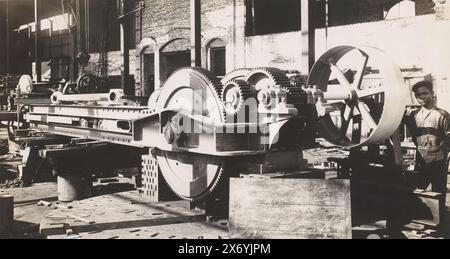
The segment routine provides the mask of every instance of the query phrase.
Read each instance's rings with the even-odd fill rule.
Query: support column
[[[41,82],[42,80],[42,69],[41,65],[40,48],[40,38],[41,26],[40,21],[41,23],[41,16],[40,18],[41,12],[41,1],[37,0],[34,0],[34,6],[35,26],[35,64],[36,78],[37,82]]]
[[[62,202],[71,202],[80,200],[92,197],[93,182],[90,175],[79,175],[71,173],[61,174],[61,172],[57,179],[58,189],[58,200]]]
[[[71,44],[72,50],[72,57],[71,74],[71,78],[72,82],[76,82],[78,78],[79,70],[77,58],[77,54],[78,50],[77,45],[77,34],[78,28],[76,28],[71,31],[72,33],[72,40]]]
[[[129,52],[130,46],[129,41],[130,30],[128,13],[130,12],[130,1],[124,0],[119,0],[119,14],[122,18],[120,22],[120,33],[121,51],[123,59],[122,68],[122,74],[121,81],[124,92],[126,96],[133,96],[135,93],[135,89],[133,89],[129,79],[130,77],[130,61],[129,63],[130,57]]]
[[[313,17],[314,0],[301,0],[301,16],[302,50],[302,68],[301,70],[303,75],[307,76],[315,62],[315,27],[313,21]]]
[[[88,32],[89,28],[87,26],[88,6],[86,6],[86,0],[77,0],[76,4],[77,26],[78,30],[77,31],[77,46],[78,52],[86,52],[88,43],[87,45]]]
[[[10,51],[11,53],[10,43],[11,39],[10,38],[10,10],[9,1],[11,0],[7,0],[6,3],[6,75],[9,75],[11,72],[11,60],[10,58],[11,56]]]
[[[159,46],[156,46],[154,50],[154,67],[155,79],[154,77],[155,83],[155,90],[156,90],[161,88],[161,78],[160,60],[161,56],[160,54],[160,50]]]
[[[84,0],[84,6],[85,14],[84,12],[85,28],[85,49],[84,49],[89,55],[90,49],[90,0]]]
[[[79,165],[85,165],[89,162],[76,156],[72,159],[67,156],[61,157],[52,156],[47,158],[53,168],[53,174],[57,176],[58,200],[62,202],[71,202],[86,199],[92,197],[93,193],[93,181],[89,165],[84,167]],[[79,164],[74,162],[78,160]]]
[[[201,32],[201,0],[191,0],[191,67],[202,67],[201,56],[202,43]]]

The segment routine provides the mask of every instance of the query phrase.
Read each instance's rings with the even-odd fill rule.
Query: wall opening
[[[269,34],[297,31],[301,30],[301,0],[245,0],[246,8],[246,36],[264,35]]]
[[[161,82],[165,81],[170,75],[178,69],[184,67],[191,67],[190,41],[184,37],[180,39],[175,39],[171,41],[167,44],[161,49],[160,64],[160,76]]]
[[[143,55],[143,61],[142,88],[142,92],[144,96],[150,96],[150,94],[154,92],[155,88],[155,68],[154,64],[155,62],[153,53],[149,54],[148,55],[147,53]]]
[[[177,52],[173,52],[163,53],[161,56],[161,80],[163,81],[167,80],[170,75],[177,70],[183,67],[187,67],[191,66],[191,58],[190,51],[181,51]]]
[[[218,48],[211,48],[210,53],[210,61],[211,67],[210,69],[216,76],[221,77],[225,76],[226,72],[226,49],[225,47],[222,47]]]
[[[225,76],[226,72],[226,42],[221,39],[214,39],[209,43],[207,48],[208,60],[208,69],[217,76],[221,77]]]
[[[329,12],[329,26],[338,26],[343,25],[354,24],[360,22],[360,0],[328,0]],[[371,15],[376,15],[376,7],[375,10],[372,10],[373,14]],[[381,12],[379,15],[381,19]],[[380,12],[382,11],[380,7]]]

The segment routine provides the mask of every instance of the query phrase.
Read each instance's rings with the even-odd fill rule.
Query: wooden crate
[[[230,238],[245,239],[346,239],[352,238],[350,187],[349,181],[342,180],[281,179],[232,178],[230,184]]]

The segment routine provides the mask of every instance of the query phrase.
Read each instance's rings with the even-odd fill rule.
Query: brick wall
[[[226,44],[226,63],[227,71],[243,67],[268,66],[276,66],[288,70],[304,70],[301,66],[301,32],[295,32],[249,37],[245,37],[245,7],[244,0],[217,0],[213,1],[202,1],[202,63],[204,67],[208,67],[207,52],[208,43],[215,38],[221,38]],[[136,38],[137,44],[144,42],[150,42],[144,52],[152,53],[157,49],[167,52],[186,50],[186,42],[190,42],[190,0],[145,0],[145,10],[137,14],[136,31]],[[352,8],[339,8],[334,15],[335,25],[350,23],[363,23],[383,20],[385,6],[392,6],[399,0],[344,0]],[[422,15],[434,12],[433,8],[434,4],[433,0],[416,0],[416,14]],[[136,71],[137,93],[142,95],[141,86],[141,75],[144,68],[139,46],[136,53]],[[177,42],[181,44],[171,44],[165,48],[167,44],[175,39],[186,39]],[[356,32],[362,36],[372,32],[363,30]],[[162,83],[166,76],[164,72],[159,71]],[[343,0],[335,0],[343,4]]]
[[[190,47],[190,24],[191,20],[190,11],[190,0],[145,0],[145,8],[142,12],[137,14],[136,30],[137,34],[136,40],[138,45],[143,41],[151,39],[152,45],[143,51],[146,53],[154,53],[156,49],[165,52],[187,51],[185,50]],[[234,26],[236,22],[234,6],[244,6],[244,0],[215,0],[213,1],[202,1],[202,63],[204,67],[208,67],[207,50],[210,42],[216,39],[221,39],[227,44],[233,41],[234,35]],[[141,91],[142,76],[143,64],[143,59],[139,52],[137,52],[136,64],[137,88],[137,94],[142,96],[145,91]],[[168,77],[164,70],[159,72],[160,81],[163,81]],[[165,66],[159,66],[163,70]],[[174,42],[172,42],[177,39],[181,39]]]
[[[150,37],[159,38],[165,35],[175,28],[190,28],[190,0],[146,0],[145,5],[146,7],[142,14],[142,18],[143,22],[140,26],[138,21],[137,27],[142,29],[142,38]],[[223,30],[222,34],[226,34],[228,27],[232,21],[233,7],[233,0],[217,0],[213,1],[202,1],[202,18],[203,33],[207,35],[213,32],[210,31]],[[141,39],[137,38],[137,43],[139,43]]]
[[[108,52],[108,76],[117,76],[121,75],[121,70],[123,62],[123,57],[120,51],[116,51],[112,52]],[[86,69],[87,72],[92,74],[97,75],[98,69],[98,63],[100,56],[98,53],[92,53],[94,54],[90,54],[91,58],[89,63]],[[136,60],[135,50],[131,50],[130,53],[130,73],[131,75],[135,75],[136,70],[135,66]]]

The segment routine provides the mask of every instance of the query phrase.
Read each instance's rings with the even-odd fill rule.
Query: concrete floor
[[[215,239],[226,239],[228,234],[226,221],[212,223],[208,223],[202,218],[189,219],[190,214],[186,203],[181,202],[154,204],[142,201],[140,195],[135,191],[103,195],[90,199],[70,204],[74,208],[69,210],[55,209],[36,205],[41,200],[56,203],[57,187],[55,183],[41,183],[25,188],[17,188],[0,190],[0,194],[9,194],[15,196],[15,215],[14,232],[6,238],[29,239],[38,239],[42,238],[55,239],[176,239],[196,239],[200,238]],[[75,229],[75,234],[68,235],[64,233],[57,233],[46,236],[40,235],[39,226],[55,227],[60,224],[65,224]],[[76,231],[77,224],[83,224],[67,217],[72,214],[93,219],[96,223],[80,233]],[[171,206],[179,208],[180,215],[172,214],[176,222],[172,223],[170,217],[159,221],[152,222],[148,217],[154,215],[161,216],[168,213],[163,206]],[[143,225],[131,225],[127,223],[146,220]],[[103,215],[112,215],[106,219]],[[201,213],[194,215],[202,217]]]
[[[149,239],[226,239],[228,235],[227,221],[219,221],[211,223],[206,222],[206,217],[202,212],[190,211],[186,202],[181,201],[156,204],[148,202],[136,191],[130,191],[119,193],[107,194],[76,202],[62,204],[66,206],[71,206],[71,209],[60,208],[56,209],[37,205],[41,200],[57,204],[57,187],[55,183],[41,183],[25,188],[16,188],[0,190],[0,194],[13,195],[15,200],[14,215],[15,221],[12,233],[0,238],[29,239]],[[69,215],[73,215],[95,221],[95,223],[89,224],[74,219]],[[73,234],[66,234],[67,230],[75,230]],[[52,231],[56,233],[49,234]]]
[[[15,203],[14,212],[14,217],[15,221],[14,226],[14,231],[9,237],[18,239],[22,238],[31,239],[41,238],[39,231],[39,227],[40,223],[47,214],[53,210],[48,207],[41,207],[36,205],[40,200],[53,201],[57,201],[57,188],[55,183],[43,183],[41,184],[36,184],[30,187],[24,188],[17,188],[0,190],[0,194],[4,194],[13,195]]]

